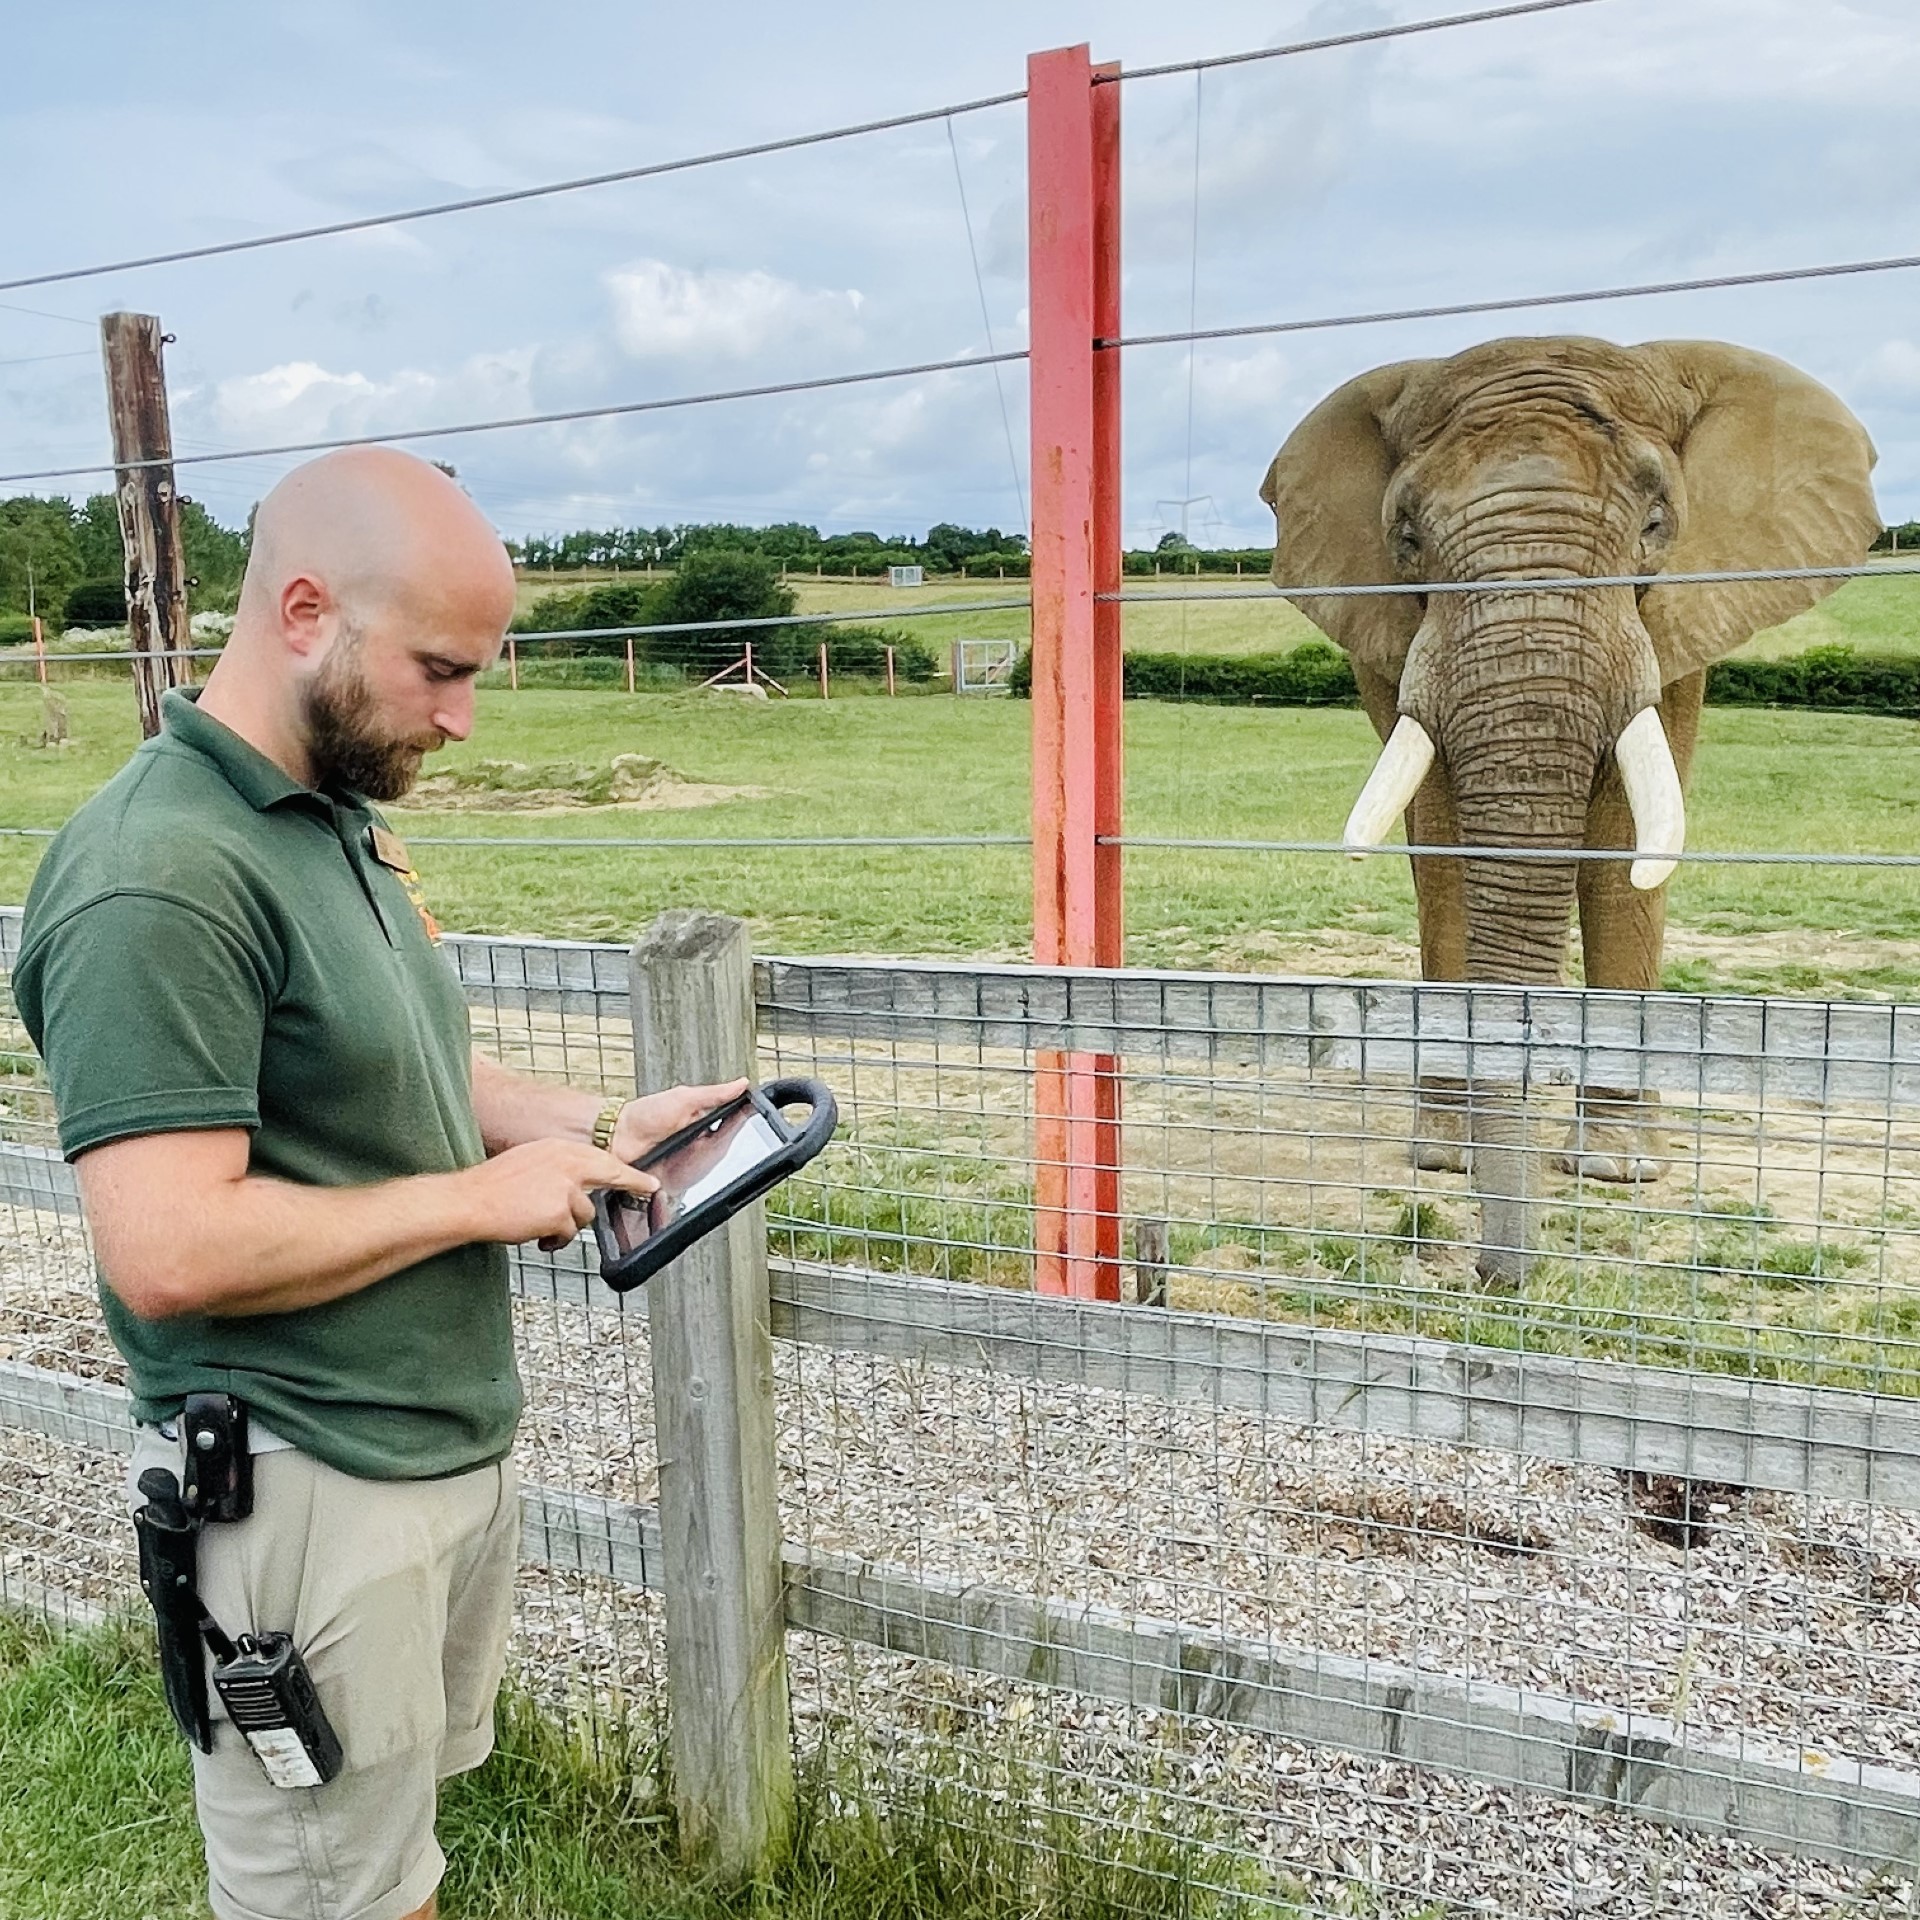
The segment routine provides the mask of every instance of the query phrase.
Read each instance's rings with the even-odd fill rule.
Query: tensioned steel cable
[[[1688,292],[1780,284],[1920,268],[1920,255],[1912,255],[1535,295],[1397,309],[1358,312],[1313,318],[1097,339],[1098,348],[1124,348],[1295,333],[1417,320],[1468,316]]]
[[[200,260],[567,194],[610,185],[685,172],[742,159],[766,156],[931,122],[1021,101],[1027,96],[1024,88],[949,105],[638,166],[272,233],[0,281],[0,293],[71,282],[119,272]],[[1521,4],[1403,24],[1175,65],[1124,72],[1118,78],[1132,79],[1270,59],[1597,3],[1593,0],[1526,0]]]
[[[1341,854],[1353,858],[1400,854],[1474,860],[1619,862],[1637,859],[1636,849],[1553,848],[1379,843],[1358,849],[1339,841],[1276,841],[1121,834],[1096,837],[1097,844],[1124,848],[1274,854]],[[1664,856],[1689,865],[1798,865],[1832,867],[1920,868],[1920,854],[1800,852],[1730,852],[1685,850]]]
[[[1884,577],[1920,574],[1920,563],[1864,563],[1825,567],[1771,568],[1590,576],[1567,575],[1535,576],[1469,581],[1424,581],[1346,585],[1280,585],[1248,588],[1138,589],[1094,596],[1097,601],[1130,604],[1155,604],[1184,601],[1256,601],[1286,599],[1389,597],[1432,594],[1502,594],[1544,589],[1567,591],[1617,588]]]
[[[174,455],[170,460],[157,458],[117,463],[110,460],[81,466],[0,475],[0,485],[39,480],[83,477],[104,472],[162,466],[177,467],[335,450],[651,413],[730,401],[781,396],[973,368],[1027,359],[1025,349],[993,355],[968,355],[945,360],[658,399],[610,404],[484,421],[450,424],[262,447]]]
[[[774,850],[785,848],[1027,848],[1033,841],[1025,834],[935,835],[665,836],[424,836],[407,833],[413,846],[511,848]],[[1098,845],[1137,849],[1295,855],[1338,855],[1354,858],[1381,855],[1413,855],[1475,860],[1626,862],[1637,858],[1634,848],[1616,849],[1381,844],[1357,850],[1340,841],[1280,841],[1122,834],[1096,837]],[[1685,851],[1669,857],[1683,864],[1876,868],[1920,868],[1920,854]],[[49,827],[0,826],[0,837],[52,838],[61,830]]]
[[[1264,49],[1121,71],[1118,80],[1125,82],[1255,63],[1279,57],[1330,50],[1411,36],[1432,31],[1505,20],[1595,3],[1595,0],[1527,0],[1523,3],[1346,33]]]
[[[1011,597],[914,607],[861,609],[839,612],[724,618],[698,621],[522,632],[511,631],[504,637],[513,643],[630,638],[647,636],[903,620],[1031,608],[1030,597]],[[82,650],[36,652],[24,641],[11,652],[0,650],[0,665],[105,662],[168,658],[219,658],[225,649],[218,647],[102,651]]]

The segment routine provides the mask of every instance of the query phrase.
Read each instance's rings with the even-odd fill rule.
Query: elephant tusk
[[[1685,841],[1685,807],[1678,771],[1657,710],[1649,706],[1636,715],[1619,736],[1615,746],[1615,757],[1635,825],[1635,858],[1630,869],[1630,883],[1636,889],[1651,890],[1665,883],[1675,870]]]
[[[1408,715],[1400,716],[1347,820],[1343,840],[1350,857],[1359,858],[1381,843],[1397,818],[1405,811],[1427,775],[1435,757],[1435,744],[1422,725]]]

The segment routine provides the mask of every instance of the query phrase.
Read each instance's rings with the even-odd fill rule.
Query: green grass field
[[[1027,861],[1023,848],[771,849],[515,847],[520,839],[833,834],[1023,834],[1028,826],[1028,706],[1014,700],[856,697],[759,703],[724,695],[483,691],[476,738],[444,755],[456,767],[487,759],[603,768],[616,753],[650,754],[699,779],[763,793],[673,812],[602,808],[543,813],[406,810],[399,816],[442,922],[455,929],[619,940],[669,905],[696,904],[745,915],[768,950],[1020,957],[1030,949]],[[1137,964],[1405,973],[1415,923],[1404,861],[1138,849],[1128,858],[1129,955]],[[1691,844],[1725,850],[1905,851],[1920,847],[1919,724],[1872,716],[1709,709],[1693,797]],[[1135,702],[1128,706],[1127,830],[1145,836],[1335,840],[1376,748],[1357,711],[1257,710]],[[1920,984],[1920,872],[1689,866],[1674,884],[1670,985],[1824,993],[1909,993]],[[41,697],[32,685],[0,684],[0,825],[56,826],[119,766],[136,741],[126,684],[87,682],[68,687],[72,740],[58,749],[36,747]],[[43,842],[0,837],[0,899],[22,899]],[[426,841],[479,834],[510,844],[461,848]]]
[[[657,1748],[628,1734],[567,1732],[523,1695],[503,1699],[494,1757],[442,1788],[439,1836],[450,1863],[439,1906],[444,1920],[918,1920],[1207,1920],[1233,1912],[1285,1920],[1292,1908],[1266,1898],[1254,1866],[1225,1851],[1230,1835],[1164,1830],[1197,1824],[1177,1801],[1153,1804],[1154,1822],[1126,1820],[1060,1780],[1048,1792],[1044,1767],[1011,1760],[952,1762],[916,1789],[836,1761],[801,1766],[792,1857],[760,1884],[731,1889],[708,1883],[679,1864]],[[166,1717],[145,1621],[60,1636],[0,1609],[0,1911],[10,1920],[98,1920],[107,1915],[186,1920],[207,1913],[187,1751]],[[1025,1821],[1008,1817],[1016,1795]]]

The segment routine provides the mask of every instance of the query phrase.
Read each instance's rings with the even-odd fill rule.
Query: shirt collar
[[[175,742],[211,760],[236,791],[256,810],[264,812],[282,805],[308,803],[330,814],[336,801],[363,812],[366,806],[357,795],[319,792],[293,779],[284,769],[220,721],[198,708],[200,689],[173,689],[163,693],[160,711],[164,733]]]

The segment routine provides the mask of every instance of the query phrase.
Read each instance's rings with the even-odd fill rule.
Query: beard
[[[379,728],[375,720],[376,703],[362,667],[362,633],[346,627],[305,693],[305,712],[308,748],[319,784],[339,786],[381,803],[400,799],[415,785],[425,754],[444,743],[437,733],[429,739],[394,735]]]

